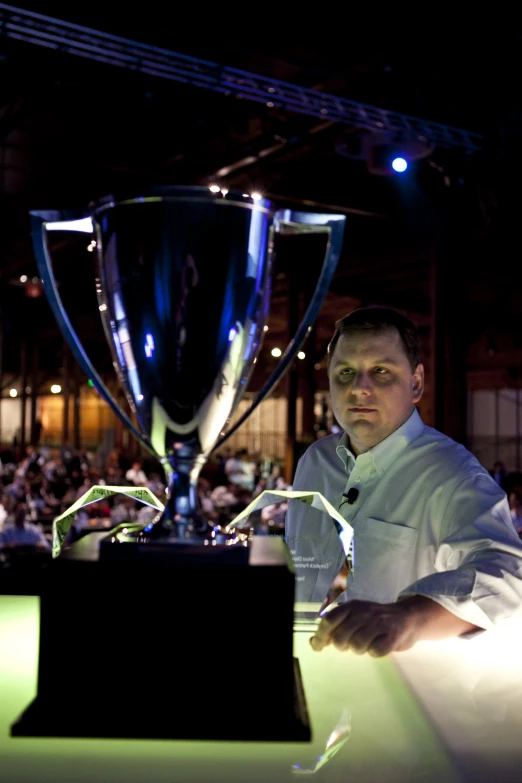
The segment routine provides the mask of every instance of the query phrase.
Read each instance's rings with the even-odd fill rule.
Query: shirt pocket
[[[373,518],[366,518],[358,522],[355,532],[355,548],[354,578],[350,583],[347,597],[386,603],[395,601],[399,593],[414,581],[413,573],[417,544],[417,530],[403,525],[386,522]]]

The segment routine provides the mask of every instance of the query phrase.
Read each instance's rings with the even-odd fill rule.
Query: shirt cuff
[[[421,595],[434,601],[451,613],[463,621],[468,622],[478,627],[477,630],[472,631],[461,634],[458,638],[471,639],[494,627],[493,623],[477,605],[472,601],[470,596],[453,596],[436,594],[427,589],[423,589],[421,585],[413,585],[401,592],[397,599],[398,601],[409,596],[417,595]]]

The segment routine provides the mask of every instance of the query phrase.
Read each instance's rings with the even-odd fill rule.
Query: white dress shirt
[[[356,458],[347,447],[347,436],[330,435],[312,444],[298,464],[293,485],[294,490],[318,491],[337,507],[354,529],[354,568],[340,601],[356,599],[387,603],[412,593],[430,597],[457,616],[482,628],[488,628],[522,611],[522,543],[514,529],[506,495],[485,469],[467,449],[431,427],[425,426],[415,409],[408,420],[385,440]],[[329,516],[298,500],[291,500],[286,519],[285,538],[294,559],[297,601],[322,601],[345,556],[333,522]],[[357,488],[359,493],[353,504],[341,503],[351,486]]]

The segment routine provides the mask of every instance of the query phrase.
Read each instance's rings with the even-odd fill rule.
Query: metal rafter
[[[261,103],[270,108],[276,107],[373,131],[391,133],[416,139],[429,145],[447,148],[460,148],[469,154],[482,148],[482,138],[479,134],[350,100],[345,98],[178,53],[0,3],[0,35],[150,75],[180,82]]]

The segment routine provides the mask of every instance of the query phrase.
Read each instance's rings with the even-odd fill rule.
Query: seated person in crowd
[[[522,493],[518,490],[514,490],[509,495],[509,500],[510,512],[514,527],[518,534],[522,536]]]
[[[50,544],[39,526],[29,521],[27,504],[20,502],[15,505],[13,510],[12,519],[8,519],[0,531],[0,549],[14,548],[23,546],[25,547],[30,546],[46,550],[50,550]]]
[[[229,483],[233,484],[239,487],[243,487],[251,491],[254,491],[256,480],[256,465],[249,457],[247,449],[244,448],[237,451],[234,457],[229,458],[225,464],[225,471]]]
[[[145,485],[150,491],[158,497],[164,493],[165,489],[165,483],[161,479],[160,474],[156,472],[152,472],[150,476]]]
[[[154,520],[161,512],[156,508],[147,504],[137,503],[136,512],[137,510],[135,522],[139,524],[147,525],[154,521]],[[167,500],[165,493],[159,493],[157,496],[158,499],[165,507]]]
[[[125,495],[118,496],[111,510],[110,514],[111,524],[115,526],[124,523],[134,523],[138,521],[138,511],[135,499]]]
[[[20,476],[15,476],[12,482],[6,486],[4,490],[5,494],[9,496],[14,502],[23,502],[25,499],[25,495],[26,491],[25,486],[25,479]]]
[[[236,503],[235,484],[229,484],[227,485],[221,485],[214,487],[210,495],[210,498],[213,504],[215,510],[219,512],[228,511],[232,505]]]
[[[409,649],[419,641],[469,635],[520,615],[522,600],[522,543],[514,529],[506,494],[490,474],[466,448],[423,423],[416,408],[424,390],[424,370],[420,357],[420,339],[413,323],[392,308],[370,307],[356,310],[338,322],[328,349],[328,374],[333,412],[344,433],[327,436],[310,445],[298,464],[292,489],[318,491],[335,506],[354,529],[354,559],[349,566],[332,518],[300,501],[290,500],[286,520],[286,539],[296,562],[296,600],[330,603],[336,597],[341,604],[325,613],[310,644],[317,651],[331,644],[339,649],[378,656]],[[300,557],[319,567],[303,568]]]
[[[16,501],[10,495],[6,494],[4,489],[0,502],[0,531],[4,524],[8,519],[9,515],[12,514]]]
[[[147,484],[147,477],[143,469],[141,461],[135,461],[130,468],[126,472],[125,477],[127,481],[135,486],[141,487],[145,487]]]

